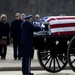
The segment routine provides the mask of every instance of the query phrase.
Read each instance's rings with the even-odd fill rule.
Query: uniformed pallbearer
[[[36,31],[40,31],[41,29],[42,28],[32,25],[32,17],[33,16],[29,15],[25,17],[25,21],[22,25],[22,37],[21,46],[23,59],[22,60],[22,71],[23,75],[32,75],[34,74],[30,72],[31,60],[33,57],[34,52],[33,47],[33,32]]]

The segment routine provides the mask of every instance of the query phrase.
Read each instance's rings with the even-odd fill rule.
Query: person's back
[[[23,25],[22,26],[22,39],[25,40],[27,40],[23,38],[30,38],[30,40],[33,35],[33,31],[31,27],[32,27],[30,23],[26,21],[26,23],[25,21]]]
[[[30,55],[30,53],[33,53],[31,52],[33,49],[33,32],[35,31],[36,32],[41,30],[41,28],[37,26],[35,26],[30,23],[26,21],[26,22],[23,23],[22,28],[22,45],[25,47],[23,51],[27,50],[26,51],[24,54],[24,55],[28,56],[26,55]],[[29,54],[27,54],[28,52]],[[27,47],[28,46],[30,47]],[[25,48],[26,48],[26,49],[25,50]]]
[[[31,60],[33,57],[34,52],[33,47],[33,32],[36,31],[40,31],[41,29],[42,28],[32,25],[31,21],[32,23],[32,18],[30,17],[33,17],[29,15],[29,17],[28,15],[25,19],[25,21],[22,25],[22,35],[21,48],[23,58],[22,61],[22,69],[23,75],[34,75],[30,72],[30,68]]]

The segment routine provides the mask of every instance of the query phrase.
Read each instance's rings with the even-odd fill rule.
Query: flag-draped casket
[[[51,35],[75,35],[75,16],[56,16],[54,17],[50,17],[44,21],[46,21],[49,22],[50,26]]]

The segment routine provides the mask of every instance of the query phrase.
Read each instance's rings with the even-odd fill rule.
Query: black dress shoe
[[[17,60],[17,58],[14,58],[14,60]]]
[[[2,60],[5,60],[5,57],[1,57]]]
[[[21,58],[18,58],[18,60],[21,60]]]

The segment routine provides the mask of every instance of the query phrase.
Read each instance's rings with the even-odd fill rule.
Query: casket
[[[52,35],[75,35],[75,16],[52,16],[54,17],[50,17],[44,21],[50,22],[49,23],[50,25],[49,26],[51,34]]]

